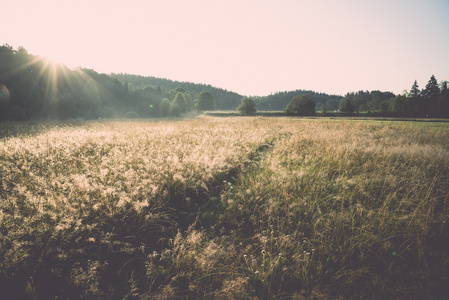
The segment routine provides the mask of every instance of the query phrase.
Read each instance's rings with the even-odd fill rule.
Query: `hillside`
[[[288,91],[280,92],[266,96],[262,97],[256,97],[256,102],[258,106],[258,110],[265,110],[283,111],[291,100],[294,97],[301,94],[304,94],[310,97],[316,104],[317,110],[323,110],[324,107],[328,111],[333,111],[338,110],[340,101],[343,97],[336,95],[332,95],[306,90],[299,89],[294,91]]]
[[[112,73],[111,76],[125,83],[129,83],[132,85],[132,89],[144,89],[150,87],[154,89],[159,89],[165,94],[170,94],[170,92],[180,88],[184,90],[194,98],[198,94],[202,91],[205,90],[209,91],[213,96],[216,103],[216,110],[235,110],[240,103],[243,96],[237,93],[205,84],[201,84],[189,82],[184,82],[150,76],[144,76],[128,74],[120,74]]]

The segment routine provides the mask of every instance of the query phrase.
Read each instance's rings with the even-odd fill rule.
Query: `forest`
[[[72,70],[63,65],[53,63],[39,56],[29,54],[26,48],[20,47],[16,50],[6,44],[0,47],[0,120],[4,121],[89,119],[110,118],[155,118],[180,115],[191,110],[236,110],[244,97],[234,92],[204,84],[174,81],[167,79],[145,76],[125,74],[101,74],[92,69],[80,68]],[[349,92],[345,96],[333,95],[306,90],[285,91],[265,96],[253,96],[258,111],[285,111],[290,102],[298,95],[307,95],[315,104],[315,110],[323,115],[333,114],[350,116],[361,113],[365,116],[408,117],[430,117],[434,118],[449,117],[449,93],[446,81],[439,82],[433,74],[422,91],[415,80],[409,92],[398,95],[390,92],[374,91]],[[213,104],[204,107],[197,106],[199,98],[205,95]]]
[[[81,68],[72,70],[63,65],[54,64],[41,57],[30,54],[23,46],[15,50],[9,45],[0,46],[0,120],[22,121],[27,120],[52,120],[118,118],[140,118],[163,117],[171,114],[175,116],[195,108],[202,110],[211,109],[229,109],[238,106],[242,96],[220,89],[205,85],[178,82],[162,79],[120,74],[102,74],[90,69]],[[195,106],[199,98],[205,95],[212,99],[214,105],[202,108]],[[163,102],[167,98],[169,105],[166,110]]]

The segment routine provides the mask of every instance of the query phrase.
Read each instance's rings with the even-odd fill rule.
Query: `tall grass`
[[[192,120],[145,122],[100,122],[73,124],[30,125],[29,129],[13,130],[7,124],[0,147],[1,197],[0,210],[0,296],[20,298],[152,298],[169,299],[182,297],[195,298],[441,298],[447,295],[449,234],[449,134],[444,127],[408,123],[261,118],[220,118],[204,117]]]

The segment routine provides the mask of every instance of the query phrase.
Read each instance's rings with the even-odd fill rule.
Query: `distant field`
[[[70,123],[0,123],[0,299],[133,299],[146,298],[167,299],[186,298],[241,299],[304,298],[313,299],[340,298],[374,299],[405,298],[441,299],[449,294],[449,123],[316,118],[312,119],[265,117],[225,117],[202,116],[187,120],[78,122]]]

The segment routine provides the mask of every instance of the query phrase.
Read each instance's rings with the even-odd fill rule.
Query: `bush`
[[[246,98],[243,98],[241,103],[237,108],[237,112],[238,110],[241,115],[246,115],[246,116],[250,115],[254,115],[257,112],[256,105],[255,101],[251,98],[244,97]]]
[[[169,108],[169,110],[168,115],[172,117],[179,117],[182,111],[179,105],[175,103],[172,103]]]
[[[315,102],[306,95],[300,95],[302,96],[297,96],[293,98],[286,108],[286,113],[289,114],[305,116],[315,115]]]
[[[339,110],[346,115],[352,115],[355,111],[355,106],[350,99],[346,98],[345,98],[341,100]]]
[[[206,91],[202,91],[198,96],[196,99],[195,104],[195,108],[199,111],[203,111],[214,110],[215,108],[215,101],[211,93]]]

